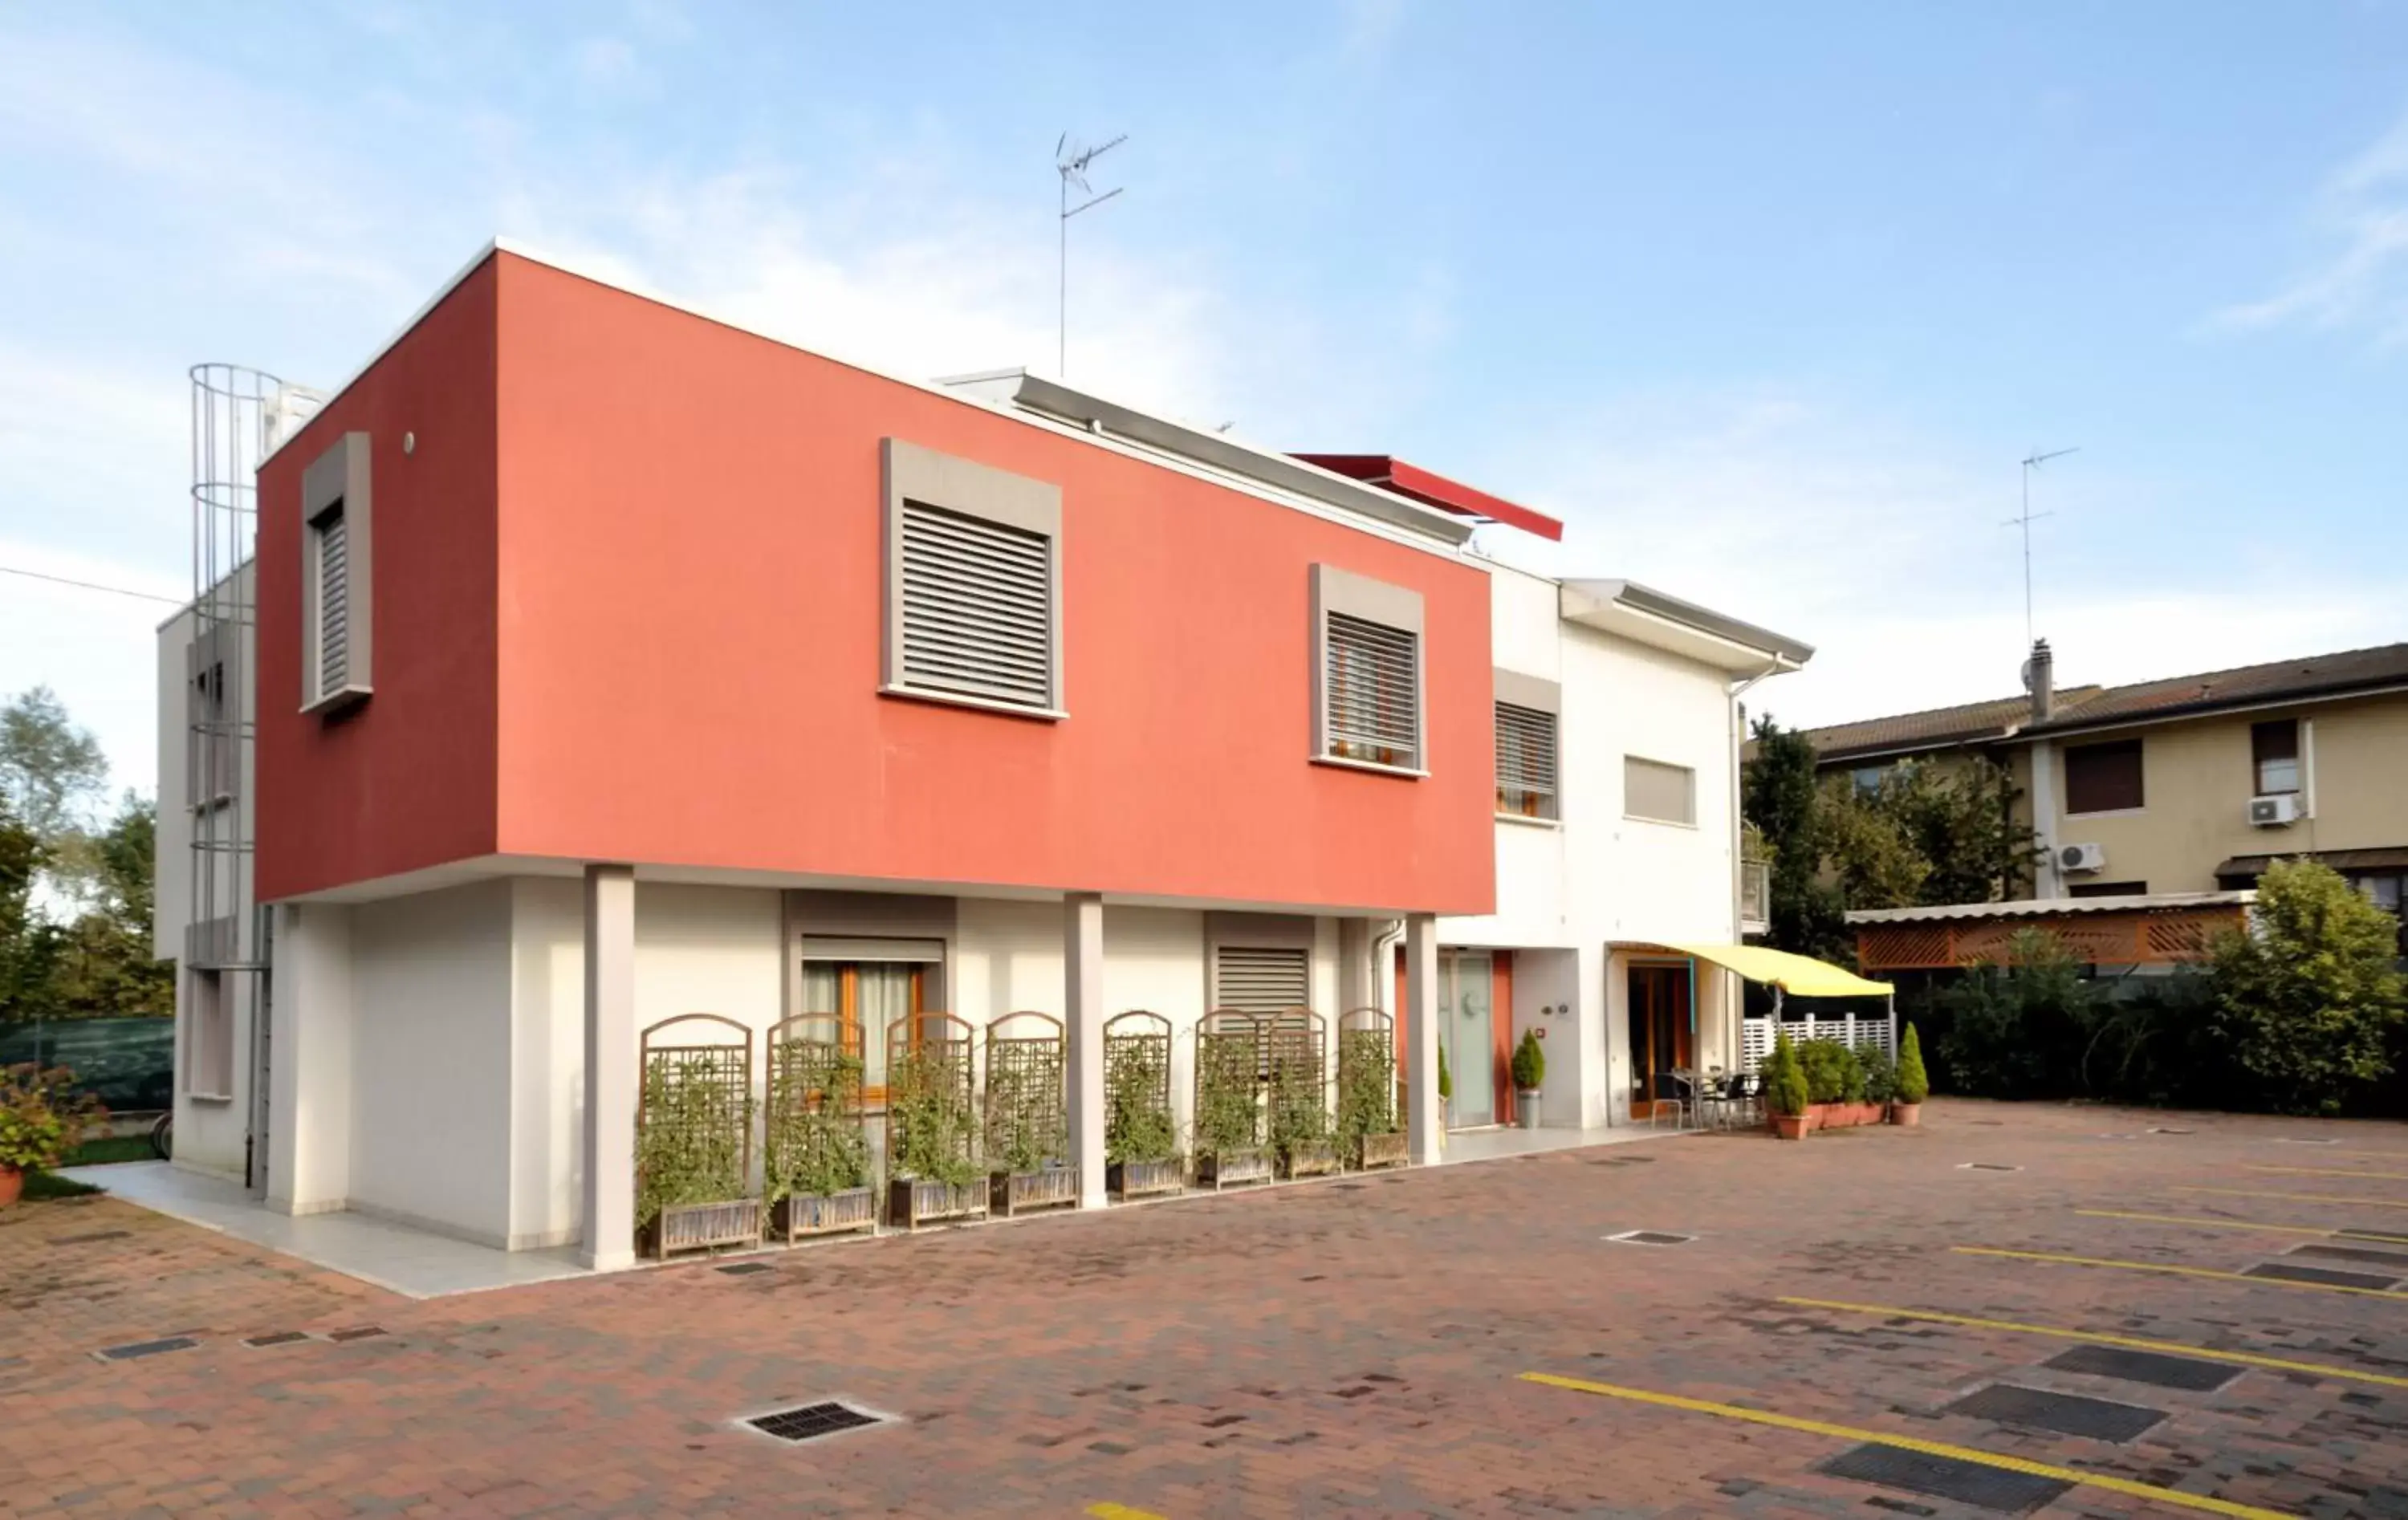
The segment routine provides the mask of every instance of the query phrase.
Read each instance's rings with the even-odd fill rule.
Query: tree
[[[1769,939],[1774,947],[1820,958],[1854,958],[1843,921],[1843,899],[1838,887],[1820,879],[1823,849],[1813,748],[1801,732],[1780,727],[1769,714],[1755,724],[1756,752],[1742,776],[1743,818],[1759,830],[1770,856]]]
[[[2083,976],[2083,963],[2053,935],[2042,929],[2021,929],[2009,938],[2003,963],[1978,962],[1937,996],[1936,1005],[1949,1022],[1938,1050],[1954,1092],[2013,1098],[2064,1096],[2078,1089],[2080,1058],[2094,1022],[2097,988]]]
[[[2252,929],[2223,936],[2214,953],[2215,1026],[2267,1105],[2287,1112],[2329,1113],[2389,1071],[2389,1038],[2408,1011],[2408,986],[2392,964],[2397,952],[2398,923],[2328,867],[2305,860],[2274,862],[2259,880]]]
[[[1885,781],[1880,802],[1928,868],[1918,889],[1920,904],[1934,905],[2014,899],[2029,892],[2040,847],[2032,829],[2014,821],[2014,804],[2020,794],[2008,769],[1986,756],[1974,755],[1946,766],[1925,764],[1895,768]]]
[[[105,755],[92,733],[75,724],[55,692],[38,684],[0,706],[0,799],[41,842],[48,857],[43,868],[61,895],[79,897],[96,871],[88,829],[93,809],[103,794],[108,773]]]
[[[49,1016],[65,1018],[171,1016],[174,1011],[173,966],[153,958],[155,806],[148,799],[128,791],[108,826],[93,839],[97,876],[87,909],[71,923],[53,932],[49,954]]]
[[[1884,779],[1882,791],[1866,795],[1846,776],[1828,778],[1818,790],[1816,835],[1828,866],[1849,909],[1885,909],[1917,905],[1933,867],[1917,847],[1892,798],[1904,788],[1897,783],[1898,771]]]
[[[36,833],[0,796],[0,1019],[32,1019],[49,1013],[55,928],[34,914],[30,906],[34,884],[49,855]]]

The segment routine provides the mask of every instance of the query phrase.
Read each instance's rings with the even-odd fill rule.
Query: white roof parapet
[[[1847,911],[1844,921],[1852,925],[2011,918],[2036,918],[2086,913],[2148,911],[2216,907],[2247,907],[2258,898],[2256,890],[2191,892],[2019,900]]]

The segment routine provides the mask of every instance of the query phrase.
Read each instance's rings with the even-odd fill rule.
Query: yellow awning
[[[1759,946],[1715,944],[1688,945],[1668,944],[1665,948],[1719,965],[1751,981],[1776,986],[1790,994],[1806,997],[1885,997],[1894,991],[1892,984],[1865,979],[1835,966],[1805,956]]]

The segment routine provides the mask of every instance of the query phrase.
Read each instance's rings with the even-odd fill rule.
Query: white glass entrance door
[[[1486,953],[1441,952],[1440,970],[1440,1009],[1453,1095],[1449,1108],[1451,1127],[1469,1127],[1496,1124],[1493,1028],[1494,957]]]

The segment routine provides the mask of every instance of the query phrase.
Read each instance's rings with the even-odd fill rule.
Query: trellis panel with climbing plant
[[[1171,1104],[1172,1026],[1167,1017],[1146,1011],[1129,1011],[1115,1016],[1105,1024],[1104,1050],[1106,1111],[1105,1146],[1109,1194],[1122,1199],[1179,1191],[1184,1183]]]
[[[1200,1187],[1218,1188],[1270,1179],[1272,1159],[1264,1146],[1263,1079],[1268,1064],[1267,1022],[1249,1012],[1220,1009],[1204,1015],[1196,1031],[1195,1103],[1192,1125],[1197,1183]]]
[[[679,1251],[736,1244],[757,1244],[761,1235],[761,1199],[750,1191],[753,1109],[752,1033],[742,1023],[721,1015],[696,1012],[673,1016],[646,1027],[639,1036],[639,1101],[637,1121],[636,1217],[640,1241],[660,1258]]]
[[[768,1039],[769,1081],[764,1128],[764,1201],[771,1212],[771,1228],[789,1241],[808,1236],[875,1229],[877,1213],[863,1103],[864,1063],[857,1035],[838,1013],[806,1013],[789,1017],[771,1028]]]
[[[1351,1011],[1340,1019],[1336,1128],[1341,1158],[1364,1169],[1404,1164],[1409,1158],[1408,1140],[1399,1120],[1394,1023],[1390,1015],[1374,1007]]]
[[[1323,1018],[1306,1008],[1287,1009],[1264,1020],[1267,1056],[1265,1077],[1268,1104],[1269,1143],[1283,1172],[1291,1178],[1336,1171],[1339,1163],[1330,1126],[1326,1032]]]
[[[888,1224],[910,1227],[939,1220],[983,1215],[987,1210],[987,1193],[979,1161],[973,1029],[967,1022],[948,1013],[926,1011],[893,1022],[886,1029]]]
[[[984,1095],[984,1154],[991,1180],[990,1209],[1001,1215],[1047,1207],[1076,1206],[1080,1183],[1078,1169],[1070,1164],[1066,1084],[1066,1045],[1062,1022],[1044,1013],[1020,1011],[995,1021],[985,1030]]]

